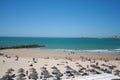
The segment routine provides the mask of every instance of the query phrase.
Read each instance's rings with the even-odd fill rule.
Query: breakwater
[[[34,48],[45,47],[45,45],[35,44],[31,45],[24,45],[12,46],[3,46],[5,47],[1,46],[0,45],[0,50],[7,49],[13,49],[26,48]]]

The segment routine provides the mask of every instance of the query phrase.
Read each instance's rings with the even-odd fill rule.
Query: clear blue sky
[[[0,0],[0,36],[24,36],[43,37],[79,37],[83,36],[88,37],[106,37],[113,36],[115,35],[120,36],[120,0]]]

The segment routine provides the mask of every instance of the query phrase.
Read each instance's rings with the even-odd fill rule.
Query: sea
[[[23,45],[38,44],[44,44],[45,46],[46,47],[38,48],[36,49],[46,49],[58,51],[66,51],[71,52],[71,51],[75,52],[79,52],[94,53],[113,53],[118,54],[116,53],[120,54],[120,39],[103,38],[67,38],[51,37],[0,37],[0,46],[12,46]]]

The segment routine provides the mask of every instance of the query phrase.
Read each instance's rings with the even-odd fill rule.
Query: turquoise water
[[[41,38],[37,37],[0,37],[0,46],[13,46],[18,45],[33,44],[43,44],[46,46],[43,48],[48,49],[52,49],[63,50],[61,49],[65,50],[63,49],[68,50],[80,50],[84,51],[82,50],[89,51],[87,50],[94,51],[111,51],[120,52],[120,39],[108,39],[102,38],[104,39],[92,38],[51,38],[39,37]]]

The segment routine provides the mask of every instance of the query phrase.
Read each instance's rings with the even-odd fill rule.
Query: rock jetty
[[[0,45],[0,50],[7,49],[13,49],[26,48],[34,48],[45,47],[45,45],[34,44],[32,45],[24,45],[12,46],[3,46],[5,47],[1,46]]]

